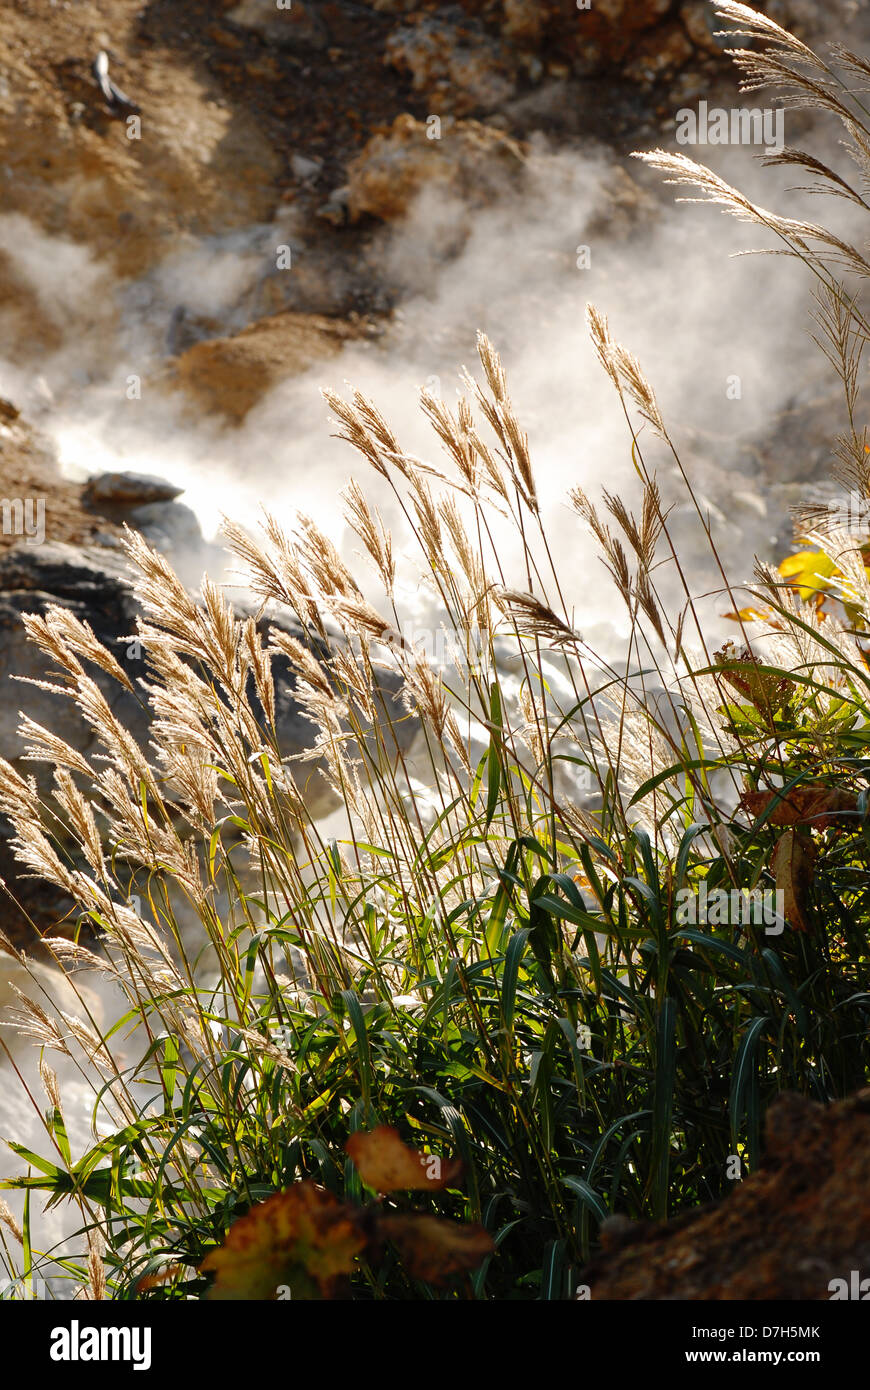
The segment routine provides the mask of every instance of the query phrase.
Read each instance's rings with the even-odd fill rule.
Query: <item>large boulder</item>
[[[609,1218],[602,1228],[603,1255],[578,1276],[594,1300],[829,1300],[834,1294],[849,1298],[833,1281],[849,1281],[851,1270],[870,1271],[870,1089],[828,1108],[795,1094],[785,1093],[771,1105],[766,1122],[766,1153],[761,1168],[740,1182],[723,1202],[665,1223],[633,1223],[622,1217]]]
[[[38,688],[14,683],[17,677],[45,679],[47,661],[26,635],[21,622],[23,613],[43,613],[53,603],[70,609],[78,618],[89,623],[98,639],[113,652],[134,683],[145,672],[141,644],[129,641],[136,628],[138,606],[130,584],[129,571],[121,553],[100,547],[79,547],[62,543],[31,547],[19,545],[0,556],[0,686],[11,694],[0,709],[0,756],[14,760],[22,752],[17,727],[20,710],[53,729],[87,756],[96,740],[71,703]],[[313,725],[302,714],[294,697],[295,677],[288,659],[278,656],[273,660],[278,738],[285,757],[304,753],[313,743]],[[147,706],[95,667],[91,673],[104,692],[116,717],[133,735],[144,750],[148,745],[150,721]],[[292,614],[286,611],[268,620],[323,654]],[[387,699],[398,692],[398,680],[382,673],[380,688]],[[254,605],[239,601],[236,606],[241,617],[256,612]],[[327,807],[330,798],[324,793],[313,810]],[[405,720],[403,737],[411,737]]]
[[[45,680],[49,664],[23,631],[22,616],[28,613],[44,614],[49,605],[61,605],[90,625],[98,639],[115,655],[134,683],[146,672],[142,645],[129,640],[136,629],[137,606],[122,553],[107,548],[48,543],[36,548],[21,544],[0,555],[0,686],[7,694],[0,708],[0,755],[12,762],[20,758],[23,744],[17,730],[22,710],[88,757],[98,750],[97,740],[71,701],[19,680]],[[27,934],[27,918],[41,926],[53,926],[70,907],[51,886],[19,878],[7,844],[11,828],[0,820],[0,877],[6,880],[26,911],[5,910],[4,929],[21,939]],[[284,757],[299,755],[312,747],[315,731],[294,697],[295,675],[290,661],[280,655],[273,658],[277,734]],[[92,664],[87,667],[106,697],[114,714],[145,752],[149,749],[150,715],[146,704]],[[311,815],[325,814],[338,804],[315,761],[293,765]],[[378,678],[381,697],[396,717],[395,736],[403,752],[411,745],[417,728],[398,705],[399,678],[383,671]],[[287,610],[268,620],[310,646],[320,659],[324,649]],[[30,764],[25,765],[45,785],[50,777],[50,769]],[[253,604],[237,603],[239,616],[249,616],[258,611]]]

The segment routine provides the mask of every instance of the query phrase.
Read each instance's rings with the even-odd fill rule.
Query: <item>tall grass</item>
[[[75,932],[44,943],[76,988],[82,971],[105,974],[127,1001],[124,1016],[102,1029],[80,988],[80,1012],[60,1012],[19,949],[0,940],[33,979],[14,1020],[42,1049],[44,1153],[14,1146],[30,1173],[6,1184],[79,1209],[82,1256],[32,1251],[28,1228],[0,1209],[0,1234],[10,1274],[47,1270],[90,1297],[190,1297],[206,1292],[199,1264],[249,1206],[305,1177],[354,1200],[362,1183],[343,1146],[354,1131],[392,1123],[411,1141],[464,1159],[460,1185],[418,1200],[428,1210],[480,1223],[494,1236],[495,1254],[444,1292],[410,1276],[395,1250],[358,1264],[351,1290],[356,1298],[564,1298],[608,1214],[662,1218],[719,1198],[758,1162],[764,1108],[784,1088],[829,1100],[866,1083],[870,1058],[868,755],[870,590],[859,542],[814,517],[816,543],[837,556],[839,613],[802,603],[773,570],[760,566],[749,598],[735,595],[719,562],[709,525],[641,366],[590,308],[589,331],[624,410],[641,489],[636,513],[619,497],[570,494],[579,522],[593,530],[631,625],[623,664],[598,659],[576,631],[540,514],[531,453],[494,346],[479,338],[480,369],[454,410],[425,392],[421,404],[448,459],[447,470],[409,456],[371,400],[328,396],[342,435],[390,490],[416,541],[452,652],[441,671],[401,635],[392,538],[361,482],[349,483],[343,505],[383,590],[377,607],[310,519],[286,529],[269,516],[259,540],[228,522],[227,539],[268,617],[242,620],[208,579],[194,601],[164,559],[132,531],[126,537],[149,676],[137,689],[154,714],[147,756],[117,721],[93,676],[95,666],[134,691],[127,670],[64,608],[25,621],[54,670],[51,686],[80,709],[102,751],[89,759],[25,718],[26,756],[53,769],[53,790],[3,764],[0,808],[14,822],[19,861],[75,901]],[[767,214],[690,160],[658,152],[649,161],[775,233],[819,281],[821,339],[845,381],[847,429],[838,445],[851,483],[866,496],[868,474],[856,403],[866,329],[857,289],[834,272],[870,273],[859,252],[820,229]],[[870,178],[870,130],[834,69],[745,5],[723,4],[720,11],[767,45],[736,56],[749,77],[776,78],[841,118],[864,181]],[[703,527],[745,647],[711,651],[644,446],[650,433],[670,452]],[[51,1051],[88,1076],[104,1128],[87,1153],[71,1153]],[[702,888],[781,893],[782,919],[773,924],[745,912],[691,922],[681,907]],[[277,732],[273,667],[291,666],[297,699],[312,725],[311,759],[286,758]],[[328,841],[310,811],[312,780],[325,778],[346,812],[347,834]],[[521,576],[503,571],[505,525],[520,540]],[[862,193],[816,162],[813,173],[866,208]],[[662,576],[676,576],[685,600],[674,614],[662,597]],[[301,643],[278,620],[289,609],[311,637]],[[399,677],[401,702],[384,693],[383,667]],[[839,50],[839,66],[866,76],[862,60]],[[178,1269],[165,1282],[140,1282],[169,1265]]]

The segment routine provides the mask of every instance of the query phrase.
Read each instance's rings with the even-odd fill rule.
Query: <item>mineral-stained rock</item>
[[[495,109],[513,96],[516,80],[516,61],[509,47],[492,38],[477,22],[468,20],[457,5],[433,16],[423,15],[415,25],[399,27],[387,40],[386,51],[388,60],[401,71],[410,72],[415,91],[424,93],[433,112],[461,116]]]
[[[457,121],[444,125],[440,139],[429,139],[427,125],[404,113],[396,118],[388,133],[372,137],[348,169],[349,205],[352,220],[367,213],[388,221],[403,216],[418,193],[426,186],[443,186],[445,191],[480,205],[504,190],[509,180],[520,174],[526,158],[520,145],[504,133],[474,121]]]
[[[315,361],[333,356],[357,333],[352,324],[323,316],[285,312],[256,322],[232,337],[212,339],[195,344],[177,359],[174,365],[173,380],[205,412],[222,416],[232,423],[240,423],[251,409],[272,386],[290,376],[303,372]]]
[[[635,1235],[621,1228],[618,1240],[603,1241],[604,1253],[581,1273],[578,1281],[589,1286],[592,1300],[678,1299],[683,1300],[830,1300],[833,1280],[848,1280],[853,1269],[870,1278],[870,1089],[828,1108],[795,1094],[784,1094],[771,1105],[767,1118],[765,1159],[760,1169],[736,1184],[723,1202],[667,1223],[637,1223]]]
[[[686,32],[680,24],[674,23],[643,37],[623,69],[624,75],[631,81],[649,86],[661,79],[671,75],[691,59],[695,50]]]

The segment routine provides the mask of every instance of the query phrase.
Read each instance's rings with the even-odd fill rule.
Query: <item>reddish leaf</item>
[[[811,928],[809,915],[809,890],[812,884],[816,850],[809,836],[794,828],[790,828],[779,837],[774,848],[770,864],[778,889],[782,891],[784,916],[798,930],[808,933]]]
[[[257,1205],[232,1225],[222,1247],[209,1253],[200,1266],[201,1271],[216,1271],[217,1278],[206,1296],[214,1300],[242,1300],[275,1299],[280,1285],[290,1286],[293,1298],[333,1298],[341,1278],[353,1269],[355,1255],[367,1245],[356,1212],[333,1195],[309,1182],[301,1182]]]
[[[722,678],[747,700],[761,713],[769,717],[788,703],[794,689],[794,683],[788,678],[761,669],[753,653],[747,648],[737,651],[731,641],[713,655]]]
[[[436,1155],[421,1153],[405,1145],[395,1129],[387,1126],[379,1126],[369,1133],[358,1131],[351,1136],[344,1147],[355,1164],[364,1183],[377,1192],[384,1193],[400,1190],[423,1190],[436,1191],[455,1183],[462,1170],[461,1160],[445,1160]]]
[[[484,1258],[494,1250],[494,1244],[488,1233],[480,1226],[463,1224],[431,1216],[414,1214],[384,1216],[378,1223],[379,1233],[395,1245],[410,1275],[435,1285],[443,1284],[452,1276],[476,1268]]]

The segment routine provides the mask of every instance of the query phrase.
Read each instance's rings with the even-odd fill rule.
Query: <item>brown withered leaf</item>
[[[377,1192],[384,1193],[400,1190],[421,1190],[436,1191],[455,1183],[462,1171],[462,1160],[447,1160],[435,1155],[419,1152],[404,1144],[396,1130],[388,1126],[380,1126],[369,1132],[357,1131],[347,1141],[345,1149],[355,1164],[364,1183]]]
[[[784,831],[775,844],[770,863],[777,887],[783,894],[783,914],[792,926],[803,932],[810,932],[811,922],[809,916],[809,890],[812,884],[817,852],[808,834],[793,827]]]
[[[256,1205],[232,1225],[222,1246],[208,1254],[200,1266],[201,1272],[215,1271],[217,1276],[207,1295],[210,1300],[275,1300],[279,1286],[289,1286],[293,1299],[334,1298],[342,1277],[352,1272],[355,1257],[368,1243],[355,1210],[307,1180]]]
[[[479,1225],[464,1224],[432,1216],[414,1214],[383,1216],[378,1223],[378,1233],[395,1245],[409,1274],[437,1286],[446,1282],[451,1276],[475,1269],[495,1247],[491,1236]]]
[[[747,700],[761,713],[770,716],[787,704],[795,688],[793,680],[762,669],[752,652],[747,648],[737,651],[730,640],[723,648],[713,654],[722,679]]]
[[[777,826],[807,824],[814,829],[823,829],[838,822],[846,824],[857,808],[858,800],[856,794],[818,784],[807,784],[791,788],[783,798],[777,790],[747,791],[741,797],[741,804],[756,820],[776,801],[775,805],[766,823]]]

